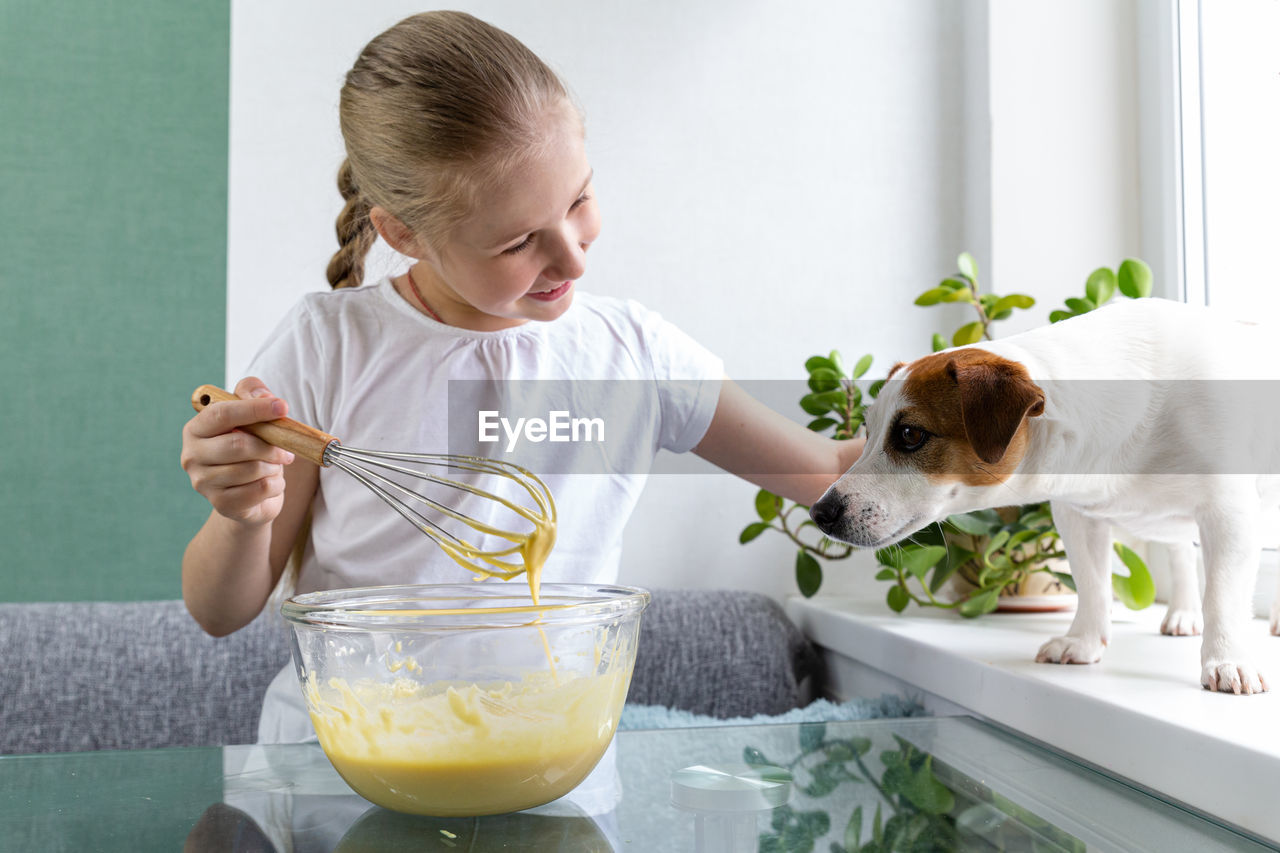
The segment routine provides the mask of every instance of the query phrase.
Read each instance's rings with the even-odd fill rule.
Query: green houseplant
[[[1069,573],[1057,570],[1065,555],[1047,502],[1025,506],[986,510],[950,516],[945,523],[917,532],[908,541],[875,552],[880,568],[876,578],[890,583],[885,601],[897,613],[912,604],[953,609],[970,618],[998,609],[1002,595],[1015,594],[1035,575],[1048,572],[1059,584],[1075,589]],[[807,427],[843,441],[860,434],[869,400],[876,397],[885,380],[874,381],[864,389],[860,381],[873,362],[866,354],[847,372],[838,351],[825,356],[813,356],[806,361],[809,392],[800,399],[800,407],[814,418]],[[962,303],[972,306],[975,315],[948,336],[933,334],[932,351],[992,339],[993,325],[1035,305],[1034,297],[1018,293],[1006,295],[980,291],[977,263],[969,253],[959,255],[956,272],[916,297],[916,306]],[[795,569],[798,588],[806,597],[814,595],[822,584],[822,561],[849,558],[855,548],[822,536],[807,515],[807,509],[762,489],[755,497],[756,520],[745,526],[738,539],[744,545],[771,529],[786,535],[797,547]],[[1098,267],[1086,279],[1083,296],[1070,298],[1048,315],[1051,323],[1092,311],[1116,297],[1141,298],[1151,294],[1151,270],[1142,260],[1127,259],[1116,269]],[[1118,541],[1113,547],[1129,574],[1113,574],[1113,588],[1124,605],[1139,610],[1154,600],[1154,586],[1142,558]],[[949,596],[939,595],[945,585],[957,578],[964,582]]]

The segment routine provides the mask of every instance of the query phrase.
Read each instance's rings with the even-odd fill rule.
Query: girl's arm
[[[694,450],[702,458],[767,490],[804,505],[810,505],[858,459],[866,440],[861,438],[839,441],[822,436],[794,422],[751,397],[738,385],[726,377],[723,382],[715,413],[706,434]]]
[[[235,390],[242,400],[213,403],[190,420],[184,428],[182,462],[195,488],[213,504],[213,512],[185,550],[182,566],[184,600],[193,617],[210,635],[224,636],[249,623],[260,612],[285,567],[318,485],[318,467],[304,460],[292,464],[292,455],[236,428],[283,416],[283,402],[272,396],[258,380],[242,380]]]

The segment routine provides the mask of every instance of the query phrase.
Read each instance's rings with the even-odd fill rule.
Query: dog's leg
[[[1249,694],[1268,690],[1266,679],[1251,662],[1245,630],[1252,617],[1252,597],[1261,550],[1257,533],[1258,512],[1256,508],[1245,508],[1244,502],[1210,501],[1211,508],[1197,518],[1200,527],[1206,579],[1204,603],[1204,636],[1201,652],[1201,684],[1209,690]]]
[[[1194,546],[1190,541],[1177,544],[1168,544],[1164,546],[1168,555],[1171,580],[1171,588],[1168,609],[1160,628],[1162,634],[1184,636],[1201,634],[1203,625]]]
[[[1280,636],[1280,583],[1278,583],[1276,596],[1273,602],[1270,613],[1270,633],[1276,636]]]
[[[1097,662],[1110,638],[1110,612],[1112,597],[1110,578],[1110,527],[1106,522],[1086,517],[1071,507],[1054,501],[1051,508],[1054,521],[1062,540],[1078,594],[1078,604],[1075,616],[1065,636],[1053,638],[1041,647],[1035,659],[1039,662],[1087,664]]]
[[[1276,596],[1273,601],[1270,613],[1270,633],[1276,636],[1280,636],[1280,583],[1278,583]]]

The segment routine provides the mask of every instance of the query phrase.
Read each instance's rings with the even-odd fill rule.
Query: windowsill
[[[992,614],[966,621],[948,612],[914,609],[898,616],[887,609],[882,597],[851,595],[789,600],[788,614],[825,653],[830,693],[839,698],[874,695],[896,689],[919,694],[936,713],[969,712],[1008,727],[1155,792],[1268,839],[1280,840],[1280,811],[1275,804],[1275,782],[1280,774],[1280,638],[1269,637],[1266,621],[1255,619],[1249,627],[1261,669],[1270,676],[1273,691],[1253,697],[1211,693],[1199,687],[1199,638],[1163,637],[1158,630],[1165,608],[1161,603],[1137,613],[1115,606],[1112,643],[1099,664],[1087,666],[1036,664],[1033,659],[1042,641],[1065,632],[1072,614]]]

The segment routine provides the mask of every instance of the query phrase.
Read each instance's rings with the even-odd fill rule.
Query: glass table
[[[238,746],[0,757],[0,850],[189,851],[374,851],[443,850],[692,851],[956,851],[1241,851],[1277,849],[980,721],[963,717],[624,731],[615,738],[620,798],[593,815],[567,799],[547,807],[512,815],[466,819],[415,818],[383,810],[352,794],[316,745]]]

